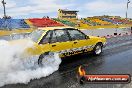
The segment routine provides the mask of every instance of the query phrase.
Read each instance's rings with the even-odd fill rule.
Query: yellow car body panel
[[[62,50],[72,49],[72,43],[69,41],[65,42],[60,42],[54,43],[50,45],[51,49],[51,51],[56,52],[58,52]],[[55,45],[57,46],[54,46]]]
[[[34,44],[34,47],[28,48],[25,53],[26,54],[30,56],[31,55],[40,55],[46,52],[50,51],[50,45],[48,44],[42,45]]]

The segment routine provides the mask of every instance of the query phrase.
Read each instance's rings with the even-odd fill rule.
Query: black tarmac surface
[[[44,78],[33,80],[30,83],[26,84],[19,84],[7,85],[1,88],[132,88],[132,83],[126,84],[89,84],[87,83],[83,85],[80,85],[77,81],[76,77],[77,69],[80,65],[87,65],[86,70],[87,74],[128,74],[132,75],[132,35],[129,36],[127,36],[112,38],[108,39],[107,47],[105,47],[103,52],[102,55],[98,56],[94,56],[90,54],[88,55],[81,55],[68,58],[64,59],[62,62],[58,71],[53,73],[53,74],[45,78]]]

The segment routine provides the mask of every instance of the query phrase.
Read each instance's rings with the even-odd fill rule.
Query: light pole
[[[3,0],[2,2],[4,9],[4,18],[6,18],[6,11],[5,6],[6,2]]]
[[[127,0],[127,5],[126,16],[126,21],[128,17],[128,11],[130,0]]]

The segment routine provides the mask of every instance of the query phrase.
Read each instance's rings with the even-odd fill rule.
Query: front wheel
[[[93,54],[96,55],[100,55],[102,52],[102,44],[96,44],[93,50]]]

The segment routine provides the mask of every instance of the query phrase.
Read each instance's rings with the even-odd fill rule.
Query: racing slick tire
[[[102,49],[103,45],[102,43],[97,43],[94,48],[93,50],[93,54],[96,55],[100,55],[102,53]]]
[[[46,52],[46,53],[40,55],[38,61],[38,65],[41,67],[45,66],[51,63],[52,60],[53,62],[54,58],[54,53],[50,52]]]

